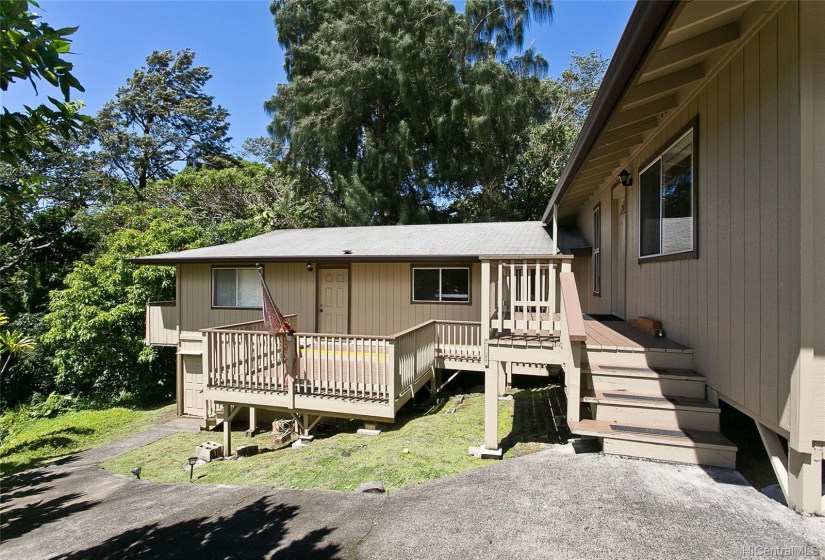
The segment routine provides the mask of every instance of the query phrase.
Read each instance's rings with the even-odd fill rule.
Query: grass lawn
[[[467,455],[467,447],[483,443],[484,399],[482,395],[466,396],[453,414],[446,411],[456,405],[453,399],[431,406],[406,407],[396,423],[377,437],[358,436],[353,433],[361,424],[354,422],[344,423],[340,432],[330,436],[320,436],[306,448],[298,449],[276,445],[270,434],[261,434],[250,440],[241,432],[233,433],[233,450],[240,445],[253,442],[262,448],[262,453],[254,457],[208,463],[195,469],[195,482],[353,491],[363,481],[381,481],[389,492],[409,485],[480,467],[490,463]],[[513,400],[499,400],[499,434],[506,437],[503,442],[508,457],[540,450],[558,442],[545,423],[541,427],[542,433],[535,433],[538,417],[546,414],[559,388],[546,388],[516,391]],[[134,466],[141,466],[143,479],[166,482],[188,482],[189,471],[181,469],[197,445],[208,440],[222,442],[222,433],[180,433],[103,463],[103,468],[126,476]]]
[[[5,413],[0,419],[0,426],[6,435],[0,443],[0,473],[4,476],[40,465],[54,459],[107,443],[150,428],[175,415],[174,405],[166,405],[146,410],[132,410],[124,408],[114,408],[99,410],[70,411],[51,418],[31,418],[25,410]]]

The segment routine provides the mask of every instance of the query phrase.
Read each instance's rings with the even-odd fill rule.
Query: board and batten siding
[[[257,320],[263,317],[260,309],[240,309],[212,308],[212,266],[208,264],[182,264],[180,268],[181,332],[189,336],[196,335],[200,329]],[[315,272],[308,272],[305,263],[266,263],[264,267],[265,279],[275,302],[284,314],[298,313],[298,328],[302,331],[313,331],[315,326]]]
[[[790,428],[790,379],[799,350],[800,260],[800,200],[798,139],[800,132],[799,76],[799,6],[795,3],[785,4],[731,59],[647,141],[627,166],[634,174],[634,184],[627,189],[626,317],[647,316],[662,320],[667,337],[694,348],[694,368],[707,377],[707,384],[725,399],[773,429],[787,433]],[[698,114],[698,144],[696,173],[698,258],[639,264],[639,211],[638,172],[644,163],[661,152],[665,145]],[[602,297],[591,299],[591,313],[611,312],[611,238],[603,236]],[[598,203],[609,209],[612,184],[596,193],[578,215],[577,222],[586,238],[592,239],[592,208]],[[817,315],[820,342],[825,311],[820,297]],[[602,232],[610,232],[611,212],[602,211]],[[825,262],[816,267],[821,279]],[[825,279],[819,286],[820,294],[825,287]],[[822,242],[822,226],[817,234]]]
[[[469,266],[471,270],[471,304],[443,303],[412,303],[411,263],[388,262],[384,263],[350,263],[350,334],[373,335],[391,335],[431,319],[480,321],[480,264],[462,265],[447,263],[421,266]],[[233,324],[261,319],[260,309],[231,309],[211,308],[211,264],[185,264],[180,266],[180,297],[181,331],[185,337],[199,336],[199,329]],[[316,332],[316,287],[318,266],[311,272],[306,270],[306,263],[268,263],[264,265],[266,280],[275,302],[285,314],[298,313],[298,331]]]
[[[803,4],[802,15],[812,33],[803,35],[802,48],[809,53],[806,61],[813,75],[805,84],[811,88],[810,93],[805,95],[806,103],[803,110],[812,112],[810,119],[805,120],[811,127],[803,132],[803,143],[809,143],[805,166],[809,161],[812,168],[802,179],[808,187],[801,203],[804,215],[803,220],[802,243],[803,253],[811,253],[812,258],[804,272],[806,278],[811,275],[808,291],[813,299],[802,322],[804,328],[812,322],[813,333],[812,340],[803,340],[803,347],[812,341],[814,354],[813,381],[813,413],[814,417],[813,438],[825,442],[825,35],[821,32],[825,26],[825,5],[821,2]],[[813,134],[813,139],[807,138],[805,134]]]
[[[414,265],[407,263],[353,263],[351,267],[350,286],[350,327],[352,333],[370,335],[391,335],[432,319],[467,321],[480,321],[481,282],[479,262],[470,265],[445,263]],[[412,266],[436,266],[453,267],[470,266],[470,304],[450,303],[412,303]]]

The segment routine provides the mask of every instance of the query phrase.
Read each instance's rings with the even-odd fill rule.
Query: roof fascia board
[[[461,255],[442,255],[408,256],[389,255],[385,256],[363,256],[355,257],[350,255],[340,257],[334,256],[293,256],[283,257],[261,256],[242,256],[198,257],[176,258],[172,257],[158,258],[149,256],[125,259],[130,263],[140,265],[173,266],[179,264],[215,264],[236,263],[240,264],[257,263],[335,263],[370,262],[430,262],[439,261],[462,262],[479,262],[479,256]]]

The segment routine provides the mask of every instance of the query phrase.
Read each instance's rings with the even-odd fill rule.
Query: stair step
[[[705,382],[706,377],[690,369],[629,366],[603,364],[594,364],[589,367],[591,372],[609,376],[614,376],[644,378],[667,379],[697,381]]]
[[[600,391],[591,391],[585,392],[582,398],[583,402],[649,408],[655,408],[671,410],[692,410],[715,413],[719,413],[720,409],[704,399],[676,396],[663,396],[643,394],[620,390],[606,392]]]
[[[596,364],[612,364],[630,367],[642,367],[684,368],[688,369],[693,367],[693,354],[691,350],[679,351],[671,351],[660,349],[643,349],[629,350],[586,347],[583,359],[583,363]]]
[[[695,464],[735,468],[736,446],[718,432],[694,430],[664,429],[652,426],[613,423],[597,420],[584,420],[570,423],[572,433],[580,435],[594,436],[603,439],[604,453],[610,454]]]
[[[582,401],[594,405],[595,411],[594,418],[605,422],[648,426],[660,429],[687,429],[713,432],[719,430],[719,408],[702,399],[679,397],[656,396],[632,393],[626,391],[604,392],[589,391],[584,394]]]
[[[705,377],[691,370],[686,369],[626,366],[606,364],[598,365],[592,364],[583,370],[586,374],[590,375],[595,391],[603,393],[613,393],[626,392],[654,397],[705,399]]]

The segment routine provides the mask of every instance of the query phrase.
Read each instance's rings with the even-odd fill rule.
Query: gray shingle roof
[[[552,250],[552,240],[548,231],[539,221],[460,224],[433,224],[278,230],[235,243],[136,258],[131,261],[141,264],[171,264],[183,262],[234,262],[271,261],[323,261],[408,260],[424,260],[445,257],[454,259],[477,260],[480,255],[550,255]]]

